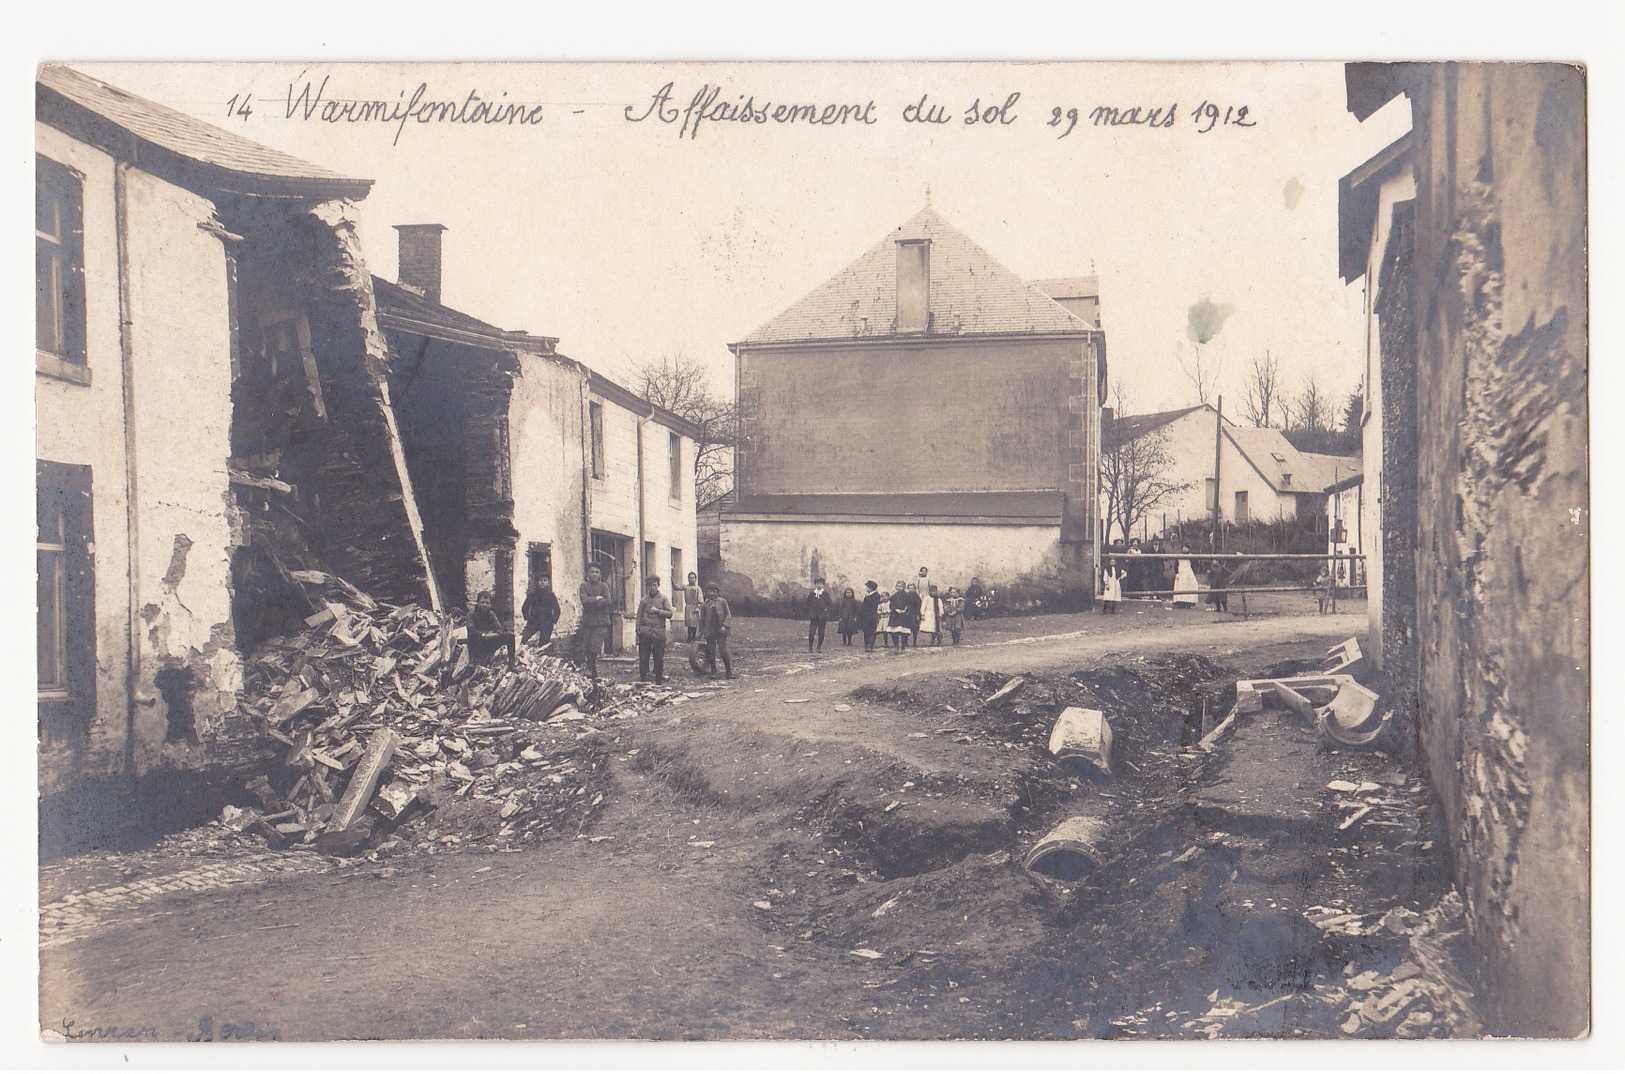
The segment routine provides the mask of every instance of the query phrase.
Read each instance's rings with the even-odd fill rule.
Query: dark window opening
[[[683,484],[682,443],[680,435],[672,432],[669,436],[669,446],[670,498],[679,501],[682,497]]]
[[[604,442],[603,409],[601,403],[589,402],[589,411],[591,464],[591,473],[594,478],[601,478],[605,476],[604,461]]]
[[[36,169],[36,350],[62,361],[78,365],[86,364],[83,222],[83,181],[73,170],[46,158],[38,158]]]
[[[95,646],[93,541],[90,468],[40,461],[36,469],[37,533],[36,542],[37,584],[38,702],[41,733],[52,741],[81,736],[88,730],[95,704]]]
[[[551,584],[554,579],[550,544],[531,542],[527,550],[527,591],[535,587],[538,582],[545,579]]]
[[[624,611],[627,607],[627,572],[630,568],[630,538],[593,530],[590,540],[590,563],[600,568],[602,579],[610,588],[612,597],[612,608]]]

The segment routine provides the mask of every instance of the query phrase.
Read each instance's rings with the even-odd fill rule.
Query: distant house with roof
[[[980,577],[984,585],[1023,588],[1053,599],[1089,600],[1096,539],[1095,479],[1099,406],[1105,387],[1105,339],[1099,326],[1098,287],[1084,277],[1055,282],[1056,296],[1020,278],[927,206],[830,279],[734,345],[742,425],[735,457],[735,500],[720,512],[720,554],[731,599],[769,602],[795,596],[818,574],[838,588],[914,576],[923,564],[947,586]]]
[[[1155,536],[1186,521],[1213,519],[1216,499],[1223,522],[1302,520],[1326,516],[1329,487],[1360,471],[1359,459],[1301,452],[1278,429],[1242,427],[1219,415],[1214,407],[1206,404],[1154,413],[1113,418],[1104,423],[1102,453],[1147,436],[1160,436],[1168,464],[1165,479],[1182,489],[1154,506],[1133,534],[1124,535],[1115,527],[1107,535],[1109,540]],[[1108,492],[1102,487],[1103,505]]]

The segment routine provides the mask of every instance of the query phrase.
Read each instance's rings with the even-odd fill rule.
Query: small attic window
[[[1285,457],[1281,454],[1276,452],[1272,452],[1272,457],[1277,463],[1285,463]]]
[[[1282,485],[1290,485],[1292,476],[1291,473],[1282,472]]]

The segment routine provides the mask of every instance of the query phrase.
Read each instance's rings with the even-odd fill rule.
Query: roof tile
[[[840,272],[765,324],[736,346],[807,341],[893,336],[897,309],[897,241],[909,239],[930,239],[930,338],[1015,334],[1083,334],[1093,327],[1012,272],[927,206]]]

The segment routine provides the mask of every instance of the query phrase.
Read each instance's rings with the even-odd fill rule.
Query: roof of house
[[[1204,410],[1213,411],[1213,407],[1207,403],[1194,406],[1142,415],[1115,417],[1108,423],[1102,424],[1102,450],[1111,450],[1166,426],[1188,415]],[[1227,419],[1226,424],[1233,424]]]
[[[557,338],[533,336],[526,332],[504,330],[467,314],[435,302],[416,289],[374,275],[372,279],[379,310],[380,325],[386,329],[398,330],[465,345],[553,355]]]
[[[1294,447],[1277,428],[1226,428],[1227,436],[1275,491],[1285,493],[1323,493],[1330,486],[1360,469],[1360,459],[1303,452]]]
[[[1100,293],[1099,279],[1098,274],[1080,277],[1067,277],[1043,279],[1028,281],[1032,286],[1054,299],[1090,297],[1099,297]]]
[[[432,301],[416,289],[374,275],[373,284],[378,306],[378,322],[384,330],[417,335],[463,346],[505,353],[519,351],[558,361],[585,374],[590,391],[625,408],[642,413],[693,440],[701,435],[697,426],[674,412],[648,401],[578,361],[556,351],[557,338],[501,329],[467,314]]]
[[[41,65],[37,78],[36,114],[39,119],[118,154],[128,154],[133,148],[144,169],[165,174],[187,188],[268,196],[365,197],[373,181],[348,177],[243,137],[61,65]]]
[[[1412,133],[1408,131],[1366,161],[1360,164],[1339,180],[1339,275],[1348,284],[1366,274],[1372,239],[1372,226],[1379,207],[1380,187],[1389,178],[1412,168]]]
[[[994,335],[1083,335],[1095,329],[1011,271],[927,206],[834,276],[756,330],[733,347],[811,341],[849,341],[856,338],[937,338]],[[926,332],[899,337],[893,329],[897,314],[897,242],[920,239],[930,240],[929,326]]]
[[[961,522],[977,519],[996,520],[1013,524],[1051,524],[1059,521],[1062,506],[1059,491],[1036,491],[855,494],[763,494],[742,496],[722,510],[729,515],[835,516],[854,520],[873,519],[938,519]]]

